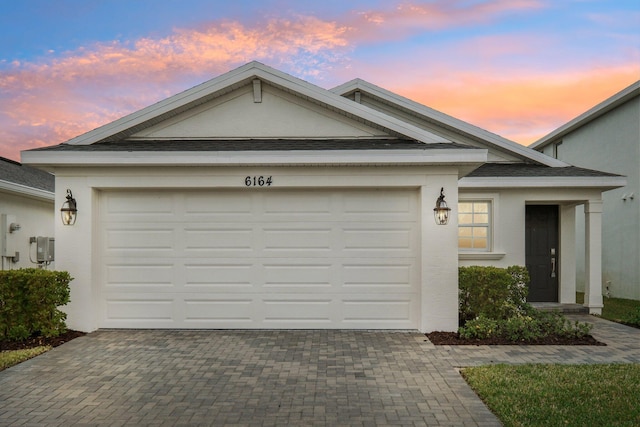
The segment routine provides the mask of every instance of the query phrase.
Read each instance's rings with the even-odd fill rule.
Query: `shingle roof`
[[[341,150],[420,150],[443,149],[475,149],[477,148],[455,143],[424,143],[416,140],[394,139],[355,139],[351,140],[339,139],[250,139],[248,140],[125,140],[111,142],[105,142],[83,145],[60,144],[53,146],[39,148],[29,151],[79,151],[83,152],[106,151],[112,152],[125,151],[301,151],[316,150],[320,151]]]
[[[486,163],[475,170],[466,176],[470,178],[489,177],[604,177],[608,176],[615,177],[622,176],[614,174],[572,166],[564,167],[550,167],[541,165],[525,164],[512,164]]]
[[[49,173],[20,163],[0,156],[0,181],[5,181],[13,184],[17,184],[45,191],[53,192],[55,188],[55,176]]]

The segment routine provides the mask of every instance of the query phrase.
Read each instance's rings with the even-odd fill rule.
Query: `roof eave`
[[[343,96],[357,90],[363,91],[421,115],[430,119],[438,121],[448,126],[453,127],[467,134],[485,141],[501,149],[506,150],[522,158],[528,159],[541,164],[552,167],[564,167],[569,166],[569,164],[536,151],[483,129],[411,100],[374,85],[361,79],[354,79],[344,84],[331,89],[332,92]]]
[[[21,196],[35,199],[53,202],[55,198],[55,196],[53,192],[48,191],[6,181],[0,180],[0,191],[1,191]]]
[[[282,151],[246,151],[240,152],[218,151],[188,151],[156,152],[152,151],[124,152],[57,152],[35,151],[23,152],[23,163],[47,169],[63,167],[108,166],[201,166],[214,165],[221,166],[266,165],[300,166],[305,165],[461,165],[477,167],[487,161],[487,150],[479,149],[468,150],[452,149],[433,149],[431,150],[312,150],[302,152]]]
[[[459,187],[462,189],[476,189],[480,188],[487,189],[492,188],[496,189],[515,188],[572,188],[597,189],[605,191],[626,186],[628,181],[625,177],[617,176],[600,176],[596,177],[509,177],[509,179],[503,179],[506,177],[466,177],[459,180]]]

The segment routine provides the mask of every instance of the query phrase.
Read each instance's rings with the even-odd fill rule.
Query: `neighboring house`
[[[586,168],[593,168],[627,176],[628,181],[627,185],[604,194],[602,250],[603,254],[603,291],[605,295],[640,300],[640,80],[582,114],[531,145],[530,147],[561,160]],[[577,262],[577,285],[579,290],[584,290],[584,262]],[[578,233],[578,243],[584,241],[584,233]],[[584,223],[583,217],[578,214],[578,227]],[[578,249],[582,248],[582,244],[578,244]]]
[[[51,268],[51,263],[47,261],[38,263],[37,237],[48,237],[53,238],[55,229],[54,222],[55,209],[54,204],[54,189],[55,179],[52,174],[5,158],[0,157],[0,255],[1,261],[0,268],[4,270],[34,267],[38,265]],[[36,239],[32,244],[31,237]]]
[[[587,205],[588,280],[586,303],[592,313],[601,311],[600,221],[603,191],[622,186],[627,182],[618,175],[577,168],[357,79],[329,91],[261,64],[253,62],[62,144],[21,153],[24,162],[56,173],[56,207],[62,206],[70,189],[77,202],[77,222],[71,227],[56,221],[57,266],[74,276],[68,322],[71,328],[89,331],[99,328],[331,328],[456,330],[458,325],[458,264],[528,265],[532,273],[532,300],[575,302],[575,205]],[[433,211],[442,190],[452,214],[447,225],[436,224]]]

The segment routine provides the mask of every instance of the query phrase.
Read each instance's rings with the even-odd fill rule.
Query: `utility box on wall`
[[[37,236],[39,237],[30,237],[30,243],[36,243],[36,262],[40,264],[43,263],[49,264],[55,260],[55,238],[50,237]]]
[[[17,257],[17,237],[13,234],[20,229],[20,225],[17,223],[15,215],[1,214],[0,217],[0,256],[12,258]]]

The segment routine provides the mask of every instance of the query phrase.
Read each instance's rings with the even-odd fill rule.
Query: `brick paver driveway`
[[[319,331],[100,331],[74,340],[36,358],[0,373],[0,423],[8,425],[257,425],[499,425],[496,419],[473,393],[450,363],[429,350],[434,348],[421,333],[413,332]]]
[[[607,343],[606,347],[582,346],[434,346],[419,332],[345,331],[100,331],[74,340],[22,364],[0,372],[0,425],[134,425],[256,425],[406,425],[491,426],[500,424],[462,379],[455,367],[497,363],[640,363],[640,330],[587,316],[570,316],[574,319],[595,323],[593,336]]]

